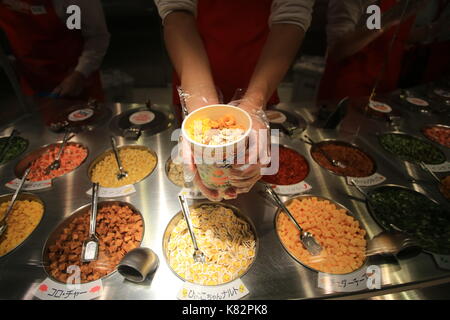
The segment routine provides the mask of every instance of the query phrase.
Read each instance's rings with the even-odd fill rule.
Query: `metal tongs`
[[[61,164],[60,158],[61,158],[63,151],[69,139],[70,130],[66,129],[65,132],[64,136],[63,141],[60,148],[58,153],[54,161],[46,168],[45,173],[47,175],[49,175],[51,172],[52,171],[59,169]]]
[[[313,235],[309,232],[305,231],[297,222],[292,214],[284,204],[281,200],[277,194],[269,185],[265,184],[266,191],[272,198],[276,203],[280,210],[284,211],[300,232],[300,240],[303,245],[308,251],[311,255],[315,256],[319,255],[322,250],[322,248],[315,239]]]
[[[19,185],[11,199],[11,201],[4,216],[0,222],[0,237],[3,235],[7,228],[7,219],[10,214],[11,213],[16,200],[25,182],[27,177],[29,174],[31,170],[31,166],[26,169],[26,170],[23,175]]]
[[[432,176],[435,181],[439,183],[437,184],[442,184],[442,182],[436,174],[431,170],[430,169],[423,161],[420,161],[419,164],[422,169],[423,170],[427,172],[430,176]]]
[[[8,138],[1,151],[0,152],[0,163],[4,161],[3,160],[8,151],[11,146],[14,136],[18,135],[20,133],[15,129],[13,129],[13,130]]]
[[[206,258],[203,252],[199,250],[194,232],[193,231],[192,220],[191,222],[189,207],[187,203],[187,201],[184,195],[180,194],[178,197],[179,202],[190,234],[193,243],[194,251],[193,258],[195,263],[196,262],[205,263],[206,259]]]
[[[82,254],[81,258],[82,262],[88,262],[97,260],[99,248],[99,241],[96,234],[96,225],[98,205],[98,195],[99,183],[93,183],[90,216],[89,238],[83,242]]]
[[[306,138],[301,140],[317,148],[332,165],[336,167],[341,167],[339,168],[345,169],[347,166],[340,161],[334,159],[324,150],[315,142],[308,136],[306,135],[303,137]]]
[[[117,148],[115,139],[112,135],[111,137],[111,144],[115,157],[119,169],[119,173],[117,173],[117,178],[120,180],[127,177],[128,175],[128,174],[124,169],[121,162]]]

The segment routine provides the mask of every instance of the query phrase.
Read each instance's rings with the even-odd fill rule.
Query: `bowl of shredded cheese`
[[[178,212],[169,223],[165,231],[163,239],[163,250],[166,261],[173,272],[181,279],[192,283],[207,286],[221,285],[232,281],[245,275],[249,270],[255,260],[258,249],[258,241],[255,228],[251,221],[236,208],[228,204],[219,204],[211,202],[206,202],[191,207],[190,212],[196,238],[199,248],[205,255],[206,259],[205,263],[194,262],[193,258],[194,248],[182,213]]]

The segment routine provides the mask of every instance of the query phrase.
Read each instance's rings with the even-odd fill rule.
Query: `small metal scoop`
[[[312,140],[312,139],[305,135],[305,138],[308,140],[303,140],[303,141],[316,147],[325,157],[333,166],[338,167],[345,169],[347,166],[341,162],[332,158],[328,153],[316,143],[313,141]]]
[[[206,258],[203,252],[199,250],[193,230],[192,222],[190,216],[189,205],[188,207],[187,201],[184,195],[178,195],[178,198],[183,214],[188,227],[189,232],[193,243],[194,249],[194,251],[193,258],[195,262],[205,263],[206,259]]]
[[[295,219],[291,212],[287,208],[281,200],[276,193],[269,185],[265,184],[266,191],[272,198],[276,203],[280,210],[284,211],[300,232],[300,240],[304,247],[308,250],[310,254],[314,256],[319,255],[322,250],[322,248],[317,242],[314,237],[310,232],[304,231]]]
[[[3,218],[0,222],[0,237],[3,235],[7,228],[7,219],[10,214],[11,213],[16,200],[18,195],[20,192],[25,182],[27,177],[31,170],[31,167],[28,167],[24,173],[19,185],[14,194]]]
[[[58,153],[54,161],[46,168],[45,173],[47,175],[49,175],[51,172],[60,168],[61,161],[60,160],[61,156],[66,145],[68,140],[69,140],[69,135],[70,131],[66,129],[65,132],[64,138]]]
[[[96,226],[98,203],[98,194],[99,184],[94,182],[92,189],[92,197],[91,206],[90,219],[89,238],[84,241],[82,251],[82,256],[81,258],[82,262],[88,262],[97,260],[98,255],[99,241],[96,235]]]
[[[121,162],[117,148],[115,139],[112,135],[111,138],[111,144],[115,157],[119,169],[119,173],[117,174],[117,178],[120,180],[128,176],[128,174],[124,169]]]

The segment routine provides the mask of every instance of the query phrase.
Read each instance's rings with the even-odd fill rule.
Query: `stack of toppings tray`
[[[0,245],[0,257],[4,256],[12,251],[23,243],[32,233],[37,227],[42,219],[45,210],[43,202],[36,195],[26,193],[19,194],[12,211],[6,221],[7,225],[5,233],[1,236]],[[0,220],[1,222],[6,212],[13,194],[8,194],[6,195],[0,196]]]
[[[304,157],[294,150],[290,148],[283,146],[279,146],[279,168],[277,174],[271,175],[263,176],[262,180],[268,183],[276,185],[293,185],[303,181],[308,176],[309,170],[309,165],[307,161]],[[272,157],[274,156],[272,153]]]
[[[43,254],[44,267],[49,276],[59,282],[66,283],[67,279],[71,273],[66,270],[71,264],[80,267],[81,283],[91,282],[107,276],[114,272],[121,259],[130,251],[140,246],[144,232],[144,224],[142,216],[138,210],[130,204],[118,201],[105,201],[98,204],[98,208],[96,233],[99,240],[99,252],[97,261],[83,262],[81,258],[83,242],[89,238],[90,204],[77,210],[54,230],[46,242]]]
[[[315,144],[311,149],[311,156],[319,165],[337,175],[353,177],[367,177],[373,175],[376,171],[376,164],[372,157],[358,147],[347,142],[334,140],[328,140]],[[324,154],[324,152],[332,159],[341,162],[344,166],[342,167],[334,165],[327,158]]]
[[[227,204],[207,203],[202,203],[190,209],[192,222],[198,246],[204,254],[206,259],[205,263],[194,262],[193,258],[194,248],[183,216],[180,211],[169,223],[164,234],[163,247],[166,259],[171,269],[182,279],[192,283],[203,285],[221,285],[232,281],[244,275],[250,268],[256,257],[258,245],[254,226],[246,216],[242,215],[238,209]]]
[[[400,186],[390,185],[386,185],[375,188],[368,193],[370,200],[366,202],[370,212],[379,225],[388,230],[396,229],[406,233],[417,241],[422,248],[428,251],[439,254],[450,254],[450,213],[448,209],[432,200],[420,193]]]
[[[421,162],[432,165],[445,163],[446,157],[443,152],[428,141],[400,132],[389,132],[379,135],[378,138],[379,142],[383,148],[385,150],[403,160],[414,163]]]
[[[275,226],[279,239],[286,250],[296,261],[316,271],[333,274],[345,274],[353,272],[362,267],[366,260],[366,232],[345,207],[331,200],[322,197],[309,195],[302,195],[287,201],[285,204],[296,220],[305,231],[311,233],[322,248],[321,254],[315,256],[311,255],[300,242],[300,232],[284,212],[278,210],[275,219]]]
[[[97,157],[90,165],[88,169],[88,174],[91,181],[95,183],[99,183],[101,187],[110,188],[116,188],[136,183],[141,181],[151,174],[155,168],[158,160],[155,152],[143,146],[131,145],[118,147],[119,157],[122,163],[123,169],[127,172],[127,176],[122,179],[118,178],[117,174],[119,170],[113,151],[109,150]]]
[[[61,144],[52,144],[44,146],[24,156],[15,167],[15,175],[20,178],[26,169],[31,165],[31,171],[27,179],[35,182],[53,179],[64,175],[73,171],[83,164],[88,156],[88,148],[79,143],[68,142],[63,151],[60,160],[60,168],[47,172],[46,170],[54,161],[60,149]]]
[[[27,149],[29,144],[28,140],[18,136],[13,136],[8,147],[7,143],[10,137],[0,137],[0,158],[0,165],[5,164],[17,158]]]
[[[450,148],[450,127],[445,125],[437,124],[433,124],[425,126],[422,130],[421,129],[423,135],[430,140],[439,144],[447,148]]]

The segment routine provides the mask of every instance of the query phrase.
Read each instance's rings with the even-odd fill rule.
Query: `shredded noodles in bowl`
[[[181,277],[187,281],[202,285],[218,285],[229,282],[243,275],[254,260],[256,251],[256,239],[250,225],[245,221],[235,215],[231,209],[218,205],[204,205],[191,210],[191,217],[199,249],[206,255],[206,263],[200,263],[194,262],[193,257],[194,250],[185,219],[181,219],[171,232],[167,250],[167,255],[171,268]]]

